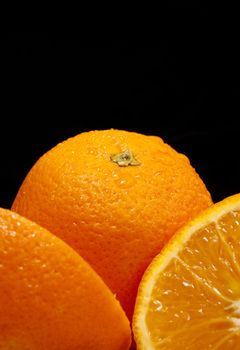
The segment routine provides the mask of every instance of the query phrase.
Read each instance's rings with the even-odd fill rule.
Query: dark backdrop
[[[239,142],[238,120],[239,116],[239,75],[237,45],[231,45],[230,40],[219,35],[217,30],[209,32],[211,18],[207,9],[198,7],[190,9],[176,8],[169,11],[168,16],[172,30],[165,32],[158,32],[122,39],[90,34],[54,32],[8,32],[2,35],[1,44],[1,77],[0,154],[0,206],[9,208],[23,179],[35,161],[45,152],[59,142],[83,131],[94,129],[116,128],[136,131],[141,133],[158,135],[179,151],[185,153],[206,184],[215,201],[240,191]]]

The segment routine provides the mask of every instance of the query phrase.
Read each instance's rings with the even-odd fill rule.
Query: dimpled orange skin
[[[12,207],[16,211],[44,226],[67,242],[82,255],[103,278],[106,283],[116,295],[131,321],[138,286],[141,276],[152,259],[161,249],[178,228],[202,210],[212,204],[210,195],[202,181],[190,164],[186,156],[178,153],[158,137],[144,135],[132,132],[110,129],[111,130],[93,131],[82,133],[59,144],[40,158],[30,171],[19,190]],[[122,167],[110,159],[112,155],[121,153],[127,150],[131,151],[140,165]]]
[[[125,350],[129,349],[131,338],[129,322],[118,302],[99,276],[93,270],[74,250],[61,240],[36,224],[6,209],[0,209],[0,350],[59,350],[100,349]]]

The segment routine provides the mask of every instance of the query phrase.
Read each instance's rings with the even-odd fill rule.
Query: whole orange
[[[67,242],[88,261],[116,295],[131,320],[138,285],[144,271],[150,262],[179,227],[206,207],[212,204],[210,195],[202,181],[191,165],[187,157],[177,152],[158,137],[144,135],[132,132],[110,129],[82,133],[59,144],[49,151],[39,159],[30,171],[19,190],[12,207],[16,211],[42,225]]]
[[[0,209],[0,350],[69,350],[86,349],[125,350],[129,349],[131,338],[129,322],[120,305],[109,289],[88,263],[83,260],[74,250],[61,240],[36,224],[6,209]]]

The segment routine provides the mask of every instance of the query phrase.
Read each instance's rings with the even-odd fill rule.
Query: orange
[[[111,129],[111,130],[94,131],[82,133],[59,144],[40,158],[27,175],[17,195],[12,208],[19,213],[37,222],[64,240],[85,258],[104,280],[121,303],[129,318],[131,320],[138,285],[144,271],[154,256],[158,253],[174,232],[186,222],[212,203],[211,198],[204,184],[190,164],[186,156],[178,153],[158,137],[142,135],[137,133]]]
[[[240,349],[240,200],[240,194],[230,197],[216,204],[209,208],[179,230],[161,252],[151,263],[145,273],[140,284],[136,304],[133,321],[133,329],[138,349],[151,350],[159,349],[170,350],[196,350],[229,350]]]
[[[38,225],[6,209],[0,209],[0,350],[60,350],[97,349],[127,350],[130,346],[131,334],[129,322],[120,305],[109,289],[91,267],[68,245]]]

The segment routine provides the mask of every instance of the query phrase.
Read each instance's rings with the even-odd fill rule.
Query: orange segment
[[[196,349],[201,350],[240,349],[240,343],[240,198],[240,194],[230,197],[214,205],[177,232],[170,242],[152,262],[145,273],[140,284],[134,313],[133,328],[135,339],[139,349],[150,350],[160,349],[189,350]]]

